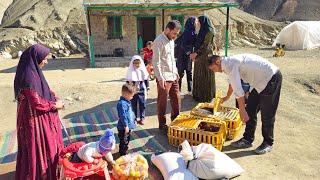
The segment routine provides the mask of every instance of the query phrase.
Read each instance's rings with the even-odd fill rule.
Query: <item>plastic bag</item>
[[[113,175],[115,179],[143,179],[147,177],[148,177],[148,164],[147,160],[141,155],[136,153],[134,154],[130,154],[123,156],[122,156],[115,161],[115,164],[113,170]]]

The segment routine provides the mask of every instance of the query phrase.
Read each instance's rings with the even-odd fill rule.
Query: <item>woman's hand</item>
[[[59,110],[61,109],[65,109],[63,108],[65,107],[63,102],[60,100],[59,100],[56,102],[54,107]]]
[[[197,60],[196,59],[197,53],[193,53],[191,54],[190,55],[190,59],[193,61]]]

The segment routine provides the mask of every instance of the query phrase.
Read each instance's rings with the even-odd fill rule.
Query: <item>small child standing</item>
[[[132,99],[134,95],[136,90],[135,86],[127,83],[122,86],[122,95],[119,100],[117,106],[118,116],[119,118],[117,126],[118,132],[118,136],[120,141],[119,146],[119,152],[121,156],[126,154],[128,149],[128,145],[130,140],[130,136],[131,130],[135,128],[135,123],[134,121],[135,117],[132,108],[130,100]]]
[[[135,120],[141,125],[144,125],[145,118],[146,100],[146,94],[149,89],[149,80],[148,82],[149,75],[144,63],[142,59],[139,55],[136,55],[132,57],[128,70],[126,78],[127,82],[134,85],[136,87],[137,91],[135,95],[133,97],[131,101],[133,111],[137,119],[138,115],[138,107],[139,109],[140,115],[140,119],[139,121]]]
[[[113,132],[111,129],[107,129],[105,133],[100,139],[99,141],[95,142],[88,143],[84,145],[80,148],[76,154],[78,158],[87,163],[95,163],[98,161],[95,159],[104,157],[105,156],[108,162],[113,164],[114,162],[113,157],[111,151],[115,149],[115,137]]]

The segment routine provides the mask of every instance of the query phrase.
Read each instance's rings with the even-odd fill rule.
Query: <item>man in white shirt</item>
[[[166,123],[166,119],[165,115],[166,113],[167,99],[169,94],[172,109],[171,116],[171,120],[176,118],[179,115],[181,102],[179,92],[179,85],[178,83],[179,77],[176,65],[176,61],[174,57],[174,41],[179,33],[181,28],[181,24],[177,21],[173,20],[168,23],[164,32],[157,37],[154,41],[153,46],[153,55],[152,62],[154,66],[154,70],[157,82],[157,88],[158,92],[157,103],[159,129],[166,132],[167,128]]]
[[[272,150],[273,146],[273,134],[276,111],[278,106],[280,95],[282,80],[282,75],[278,68],[267,60],[259,56],[251,54],[240,54],[229,57],[222,57],[214,55],[209,58],[209,69],[215,72],[222,72],[228,75],[229,79],[229,89],[226,97],[222,98],[222,102],[227,101],[232,93],[236,96],[239,107],[239,113],[242,121],[246,123],[246,128],[242,139],[232,143],[231,145],[237,148],[246,148],[251,147],[254,140],[254,135],[257,122],[257,114],[260,110],[261,112],[263,143],[254,151],[258,154],[264,154]],[[250,92],[246,106],[245,103],[244,92],[241,85],[241,79],[250,85]]]

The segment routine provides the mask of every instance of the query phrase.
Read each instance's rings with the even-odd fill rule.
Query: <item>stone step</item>
[[[95,63],[97,68],[113,67],[128,67],[129,65],[129,61],[110,61],[112,62],[104,61],[99,61],[101,62],[97,62]]]
[[[125,67],[129,66],[130,61],[130,57],[96,57],[95,60],[96,67],[100,68],[109,67]]]

